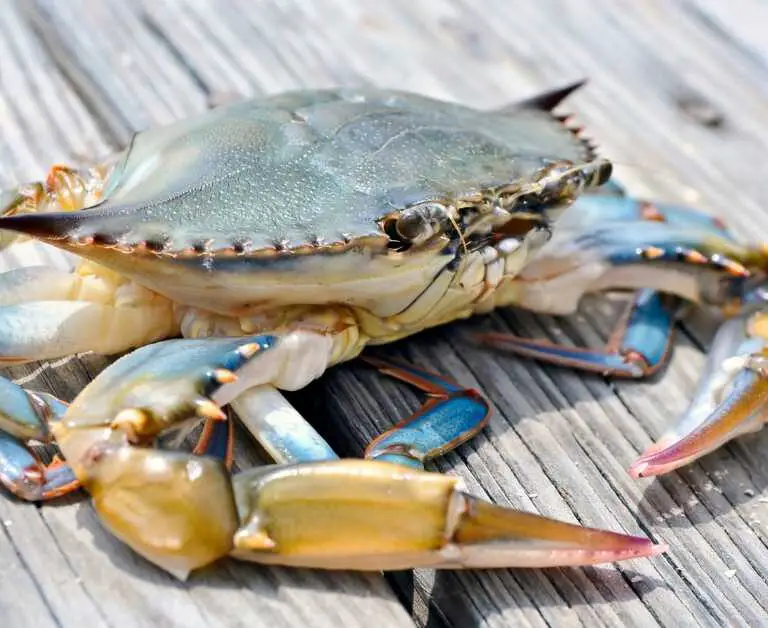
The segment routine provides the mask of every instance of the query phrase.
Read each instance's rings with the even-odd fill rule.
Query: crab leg
[[[338,459],[337,455],[330,446],[314,428],[284,397],[276,388],[270,385],[262,385],[248,389],[232,401],[232,406],[238,416],[275,462],[281,464]]]
[[[365,451],[365,458],[387,461],[421,469],[425,461],[451,450],[476,435],[487,423],[490,410],[484,399],[475,390],[466,390],[442,377],[404,364],[394,364],[367,356],[364,360],[386,374],[411,384],[428,394],[429,398],[421,409],[372,441]],[[232,401],[232,406],[251,432],[276,462],[282,464],[338,459],[337,455],[320,435],[287,401],[274,387],[265,385],[247,390]]]
[[[0,378],[0,484],[21,499],[28,501],[45,501],[55,499],[79,489],[81,485],[71,467],[56,454],[49,464],[43,463],[27,442],[35,441],[51,445],[51,424],[62,419],[68,404],[47,393],[28,391],[4,378]],[[233,438],[231,422],[207,419],[198,443],[194,449],[194,454],[214,456],[225,462],[227,468],[231,468]]]
[[[80,483],[69,466],[59,458],[55,458],[51,463],[44,464],[24,443],[0,432],[0,483],[21,499],[28,501],[45,501],[57,498],[70,493],[80,488]]]
[[[21,499],[32,501],[49,500],[79,489],[80,484],[69,466],[57,457],[49,464],[44,464],[28,445],[25,441],[34,440],[44,443],[50,443],[50,427],[53,422],[60,420],[66,410],[67,404],[49,394],[26,391],[6,378],[0,378],[0,483]]]
[[[234,429],[232,421],[228,420],[222,420],[218,418],[210,418],[205,420],[202,432],[198,441],[193,450],[194,454],[200,456],[204,455],[213,457],[223,461],[227,469],[231,470],[234,460]]]
[[[667,203],[656,203],[627,196],[614,179],[592,192],[582,196],[571,209],[575,215],[569,215],[567,220],[576,219],[581,224],[598,226],[613,223],[629,223],[652,222],[661,223],[693,232],[702,231],[718,237],[723,237],[734,241],[725,224],[718,218],[688,207]]]
[[[613,289],[623,290],[639,288],[604,349],[594,350],[523,338],[513,335],[492,333],[479,335],[480,341],[506,351],[547,362],[614,376],[645,377],[662,367],[669,356],[676,318],[682,299],[720,304],[737,299],[750,272],[740,263],[722,253],[732,253],[743,260],[750,252],[736,243],[719,221],[705,214],[676,206],[656,205],[622,197],[594,196],[577,201],[563,229],[572,233],[548,249],[523,270],[517,285],[516,304],[535,311],[564,314],[574,311],[582,294]],[[700,250],[715,251],[705,254]]]
[[[14,364],[92,351],[104,354],[111,354],[177,334],[178,326],[174,320],[170,302],[149,291],[129,283],[99,265],[84,261],[71,273],[49,267],[36,267],[16,269],[0,274],[0,326],[4,330],[0,342],[0,364]],[[110,161],[92,168],[80,170],[63,166],[53,166],[44,182],[33,183],[0,193],[0,216],[6,217],[32,213],[73,212],[96,203],[101,196],[104,181],[112,166]],[[4,230],[0,242],[1,249],[14,241],[16,237]]]
[[[384,374],[394,377],[412,385],[429,395],[428,399],[418,411],[372,441],[366,449],[365,458],[391,462],[422,469],[425,461],[450,451],[473,437],[487,425],[491,410],[484,398],[475,390],[465,389],[442,377],[406,364],[394,364],[372,357],[362,358]]]
[[[744,434],[759,430],[768,419],[768,379],[766,375],[768,364],[768,314],[750,308],[740,315],[726,321],[718,330],[698,389],[690,405],[673,427],[631,465],[630,472],[634,477],[643,477],[663,474],[685,465],[718,448],[730,440]]]
[[[104,354],[113,354],[141,344],[174,335],[178,332],[178,325],[174,318],[172,304],[158,295],[120,279],[109,271],[95,264],[84,262],[73,272],[42,266],[18,268],[0,274],[0,326],[4,330],[0,340],[0,364],[14,364],[92,351]]]
[[[481,341],[496,348],[541,361],[606,375],[622,377],[644,377],[652,374],[664,365],[670,353],[675,321],[674,312],[677,308],[663,295],[651,290],[643,290],[636,293],[625,314],[620,320],[604,350],[591,350],[538,340],[533,340],[502,333],[487,333],[478,336]]]

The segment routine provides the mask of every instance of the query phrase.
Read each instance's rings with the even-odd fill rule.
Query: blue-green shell
[[[415,203],[437,199],[452,201],[470,198],[489,188],[528,181],[548,163],[565,160],[580,163],[591,160],[589,148],[546,111],[522,107],[492,113],[402,92],[374,89],[299,91],[232,104],[191,119],[136,135],[110,176],[101,204],[59,221],[59,228],[74,237],[96,236],[97,241],[118,242],[129,247],[141,242],[164,252],[235,250],[239,253],[338,242],[370,236],[385,239],[377,223],[382,216]]]

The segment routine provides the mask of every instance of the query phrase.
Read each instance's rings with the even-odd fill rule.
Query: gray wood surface
[[[0,186],[41,176],[51,163],[102,155],[124,144],[134,131],[196,113],[221,96],[269,93],[292,88],[369,83],[412,90],[489,108],[545,88],[587,76],[591,84],[568,102],[634,193],[695,204],[727,219],[741,234],[768,238],[768,213],[763,208],[768,178],[768,40],[765,34],[766,8],[760,0],[688,0],[427,0],[423,1],[267,0],[104,1],[0,0]],[[620,308],[613,301],[591,300],[576,318],[554,319],[510,311],[439,329],[376,351],[379,355],[404,357],[485,391],[495,407],[487,432],[437,463],[434,468],[462,476],[473,491],[521,508],[589,525],[651,535],[672,545],[666,556],[592,568],[451,573],[422,570],[380,576],[265,568],[225,561],[180,583],[133,555],[101,529],[86,501],[74,498],[40,508],[0,498],[0,621],[4,626],[257,625],[531,625],[768,625],[768,461],[768,431],[739,440],[682,471],[657,480],[632,481],[625,468],[685,405],[694,388],[713,325],[701,316],[683,326],[669,370],[652,382],[612,382],[489,352],[467,341],[467,331],[492,328],[598,345],[606,338]],[[419,405],[416,394],[354,362],[338,368],[292,399],[343,455],[359,455],[368,439]],[[69,398],[108,361],[88,356],[10,370],[13,378]],[[28,246],[2,264],[64,261],[61,255]],[[238,459],[246,465],[254,456],[245,438]]]

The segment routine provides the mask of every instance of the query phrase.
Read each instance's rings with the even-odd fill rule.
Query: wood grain
[[[11,3],[0,14],[0,154],[3,185],[41,175],[51,162],[104,153],[125,143],[132,132],[202,111],[209,101],[231,94],[246,96],[295,88],[367,83],[412,90],[488,108],[587,75],[591,83],[567,103],[618,166],[619,178],[637,194],[695,204],[727,219],[743,236],[768,237],[768,214],[762,209],[768,177],[768,49],[760,28],[766,11],[759,0],[740,0],[732,11],[711,0],[569,0],[451,0],[367,2],[281,0],[35,1]],[[612,382],[501,355],[473,345],[467,332],[490,328],[595,345],[605,341],[621,304],[590,299],[577,317],[554,319],[511,310],[442,328],[376,351],[381,355],[407,358],[484,391],[494,405],[494,418],[485,433],[433,467],[462,476],[472,491],[503,503],[583,524],[650,535],[672,545],[667,556],[593,568],[449,573],[424,570],[376,576],[268,569],[227,561],[181,585],[139,559],[101,530],[88,505],[73,502],[41,509],[1,499],[0,577],[0,613],[15,625],[145,625],[333,625],[572,625],[611,626],[758,625],[768,623],[768,493],[767,432],[739,440],[682,471],[657,480],[632,481],[626,467],[684,407],[694,388],[713,325],[703,316],[682,326],[672,363],[663,376],[649,382]],[[354,362],[335,369],[293,399],[343,455],[359,455],[367,440],[419,405],[416,394]],[[70,397],[107,362],[90,357],[12,371],[12,376]],[[239,453],[244,465],[252,455],[246,443]]]

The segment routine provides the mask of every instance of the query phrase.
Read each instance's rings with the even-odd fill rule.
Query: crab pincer
[[[241,524],[235,536],[233,556],[257,562],[330,569],[388,570],[418,567],[463,568],[537,567],[592,564],[655,555],[667,549],[647,539],[586,528],[498,506],[465,493],[458,478],[416,470],[392,463],[367,460],[339,460],[280,467],[255,468],[235,477],[234,487]]]
[[[5,378],[0,378],[0,483],[21,499],[29,501],[41,501],[55,498],[77,489],[80,485],[70,468],[57,457],[49,464],[44,463],[27,442],[34,441],[47,444],[51,442],[51,425],[65,414],[67,404],[47,393],[27,391]]]
[[[718,330],[709,353],[703,376],[691,403],[676,423],[629,468],[633,477],[644,477],[664,474],[688,464],[739,436],[760,430],[768,418],[768,314],[748,298],[744,310],[738,315],[725,321]]]
[[[146,346],[113,363],[82,391],[53,429],[58,444],[75,473],[92,497],[95,508],[105,526],[139,553],[173,573],[184,575],[192,568],[206,564],[228,553],[237,523],[229,473],[224,461],[214,457],[148,447],[159,437],[200,419],[226,422],[226,416],[214,399],[232,395],[239,385],[236,373],[257,354],[268,352],[276,341],[271,335],[248,338],[219,338],[207,340],[171,340]]]

